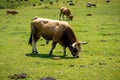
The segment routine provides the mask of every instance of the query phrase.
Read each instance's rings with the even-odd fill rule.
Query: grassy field
[[[120,1],[116,0],[111,0],[111,2],[106,4],[105,0],[89,0],[97,4],[97,8],[85,8],[85,2],[89,1],[87,0],[83,0],[82,2],[78,1],[75,6],[70,6],[63,4],[62,5],[62,0],[58,3],[51,5],[47,3],[41,5],[37,5],[34,7],[31,5],[34,3],[39,4],[37,0],[28,0],[30,5],[24,5],[28,3],[22,3],[20,7],[14,8],[20,13],[17,15],[6,15],[6,8],[4,9],[0,9],[0,80],[10,80],[9,76],[16,74],[26,73],[28,77],[23,80],[40,80],[41,77],[45,77],[50,76],[54,77],[57,80],[119,80],[120,78],[120,7],[119,3]],[[67,21],[72,27],[73,30],[78,40],[88,42],[88,44],[86,45],[82,45],[82,52],[80,52],[80,58],[74,59],[69,51],[70,50],[67,50],[68,56],[63,58],[62,47],[58,44],[56,47],[53,54],[60,57],[60,59],[58,60],[52,60],[48,55],[48,53],[51,47],[51,41],[48,45],[42,46],[39,45],[41,44],[45,44],[45,40],[42,38],[38,41],[37,46],[39,53],[38,55],[32,55],[31,53],[32,47],[28,45],[28,43],[30,32],[30,23],[32,19],[36,16],[52,19],[58,19],[59,11],[60,6],[65,6],[70,8],[74,16],[74,20],[72,21]],[[4,0],[1,0],[0,4],[4,6]],[[85,15],[89,13],[93,15],[91,16],[87,16]],[[48,8],[44,7],[48,6]]]

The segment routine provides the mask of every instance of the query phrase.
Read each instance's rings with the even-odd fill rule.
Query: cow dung
[[[59,60],[61,58],[59,57],[52,57],[53,60]]]

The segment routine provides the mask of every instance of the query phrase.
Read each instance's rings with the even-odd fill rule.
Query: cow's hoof
[[[54,55],[50,53],[47,55],[52,56]]]
[[[38,52],[37,51],[33,51],[32,54],[38,54]]]
[[[64,56],[67,56],[67,53],[65,53]]]
[[[68,55],[63,55],[66,56]]]
[[[52,57],[53,60],[59,60],[61,58],[59,57]]]
[[[74,56],[74,58],[79,58],[79,56]]]

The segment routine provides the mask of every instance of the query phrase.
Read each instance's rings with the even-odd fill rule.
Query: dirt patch
[[[111,56],[109,59],[110,60],[112,60]]]
[[[90,63],[90,65],[94,65],[94,63]]]
[[[19,79],[25,79],[27,76],[27,74],[23,73],[19,74],[16,74],[8,76],[8,78],[16,80]]]
[[[85,65],[80,65],[80,67],[85,67]]]
[[[120,33],[100,33],[100,35],[107,36],[111,36],[120,35]]]
[[[106,63],[100,62],[99,65],[106,65]]]
[[[40,78],[40,80],[57,80],[53,77],[42,77],[44,78]]]
[[[76,65],[72,64],[68,67],[74,67]]]
[[[107,42],[107,40],[99,40],[102,42]]]
[[[92,14],[86,14],[86,16],[92,16]]]
[[[120,64],[120,61],[118,61],[119,62]]]
[[[40,44],[40,46],[45,46],[45,44]]]

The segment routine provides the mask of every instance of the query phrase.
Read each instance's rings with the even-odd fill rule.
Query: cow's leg
[[[62,15],[61,11],[59,15],[59,20],[61,20],[61,13]]]
[[[32,42],[32,47],[33,45],[32,52],[33,54],[37,54],[38,52],[36,46],[36,42]]]
[[[64,15],[63,13],[62,18],[64,21]]]
[[[57,42],[53,42],[52,45],[52,47],[49,53],[49,55],[52,55],[53,50],[56,46]]]
[[[64,56],[67,56],[66,49],[66,47],[63,47],[64,52]]]
[[[50,43],[49,42],[49,40],[46,40],[46,44]]]
[[[32,35],[32,47],[33,45],[32,53],[34,54],[38,54],[37,47],[36,48],[36,43],[40,37],[41,36],[37,37],[35,36],[37,35]]]
[[[67,14],[66,16],[66,20],[69,20],[69,16]]]

